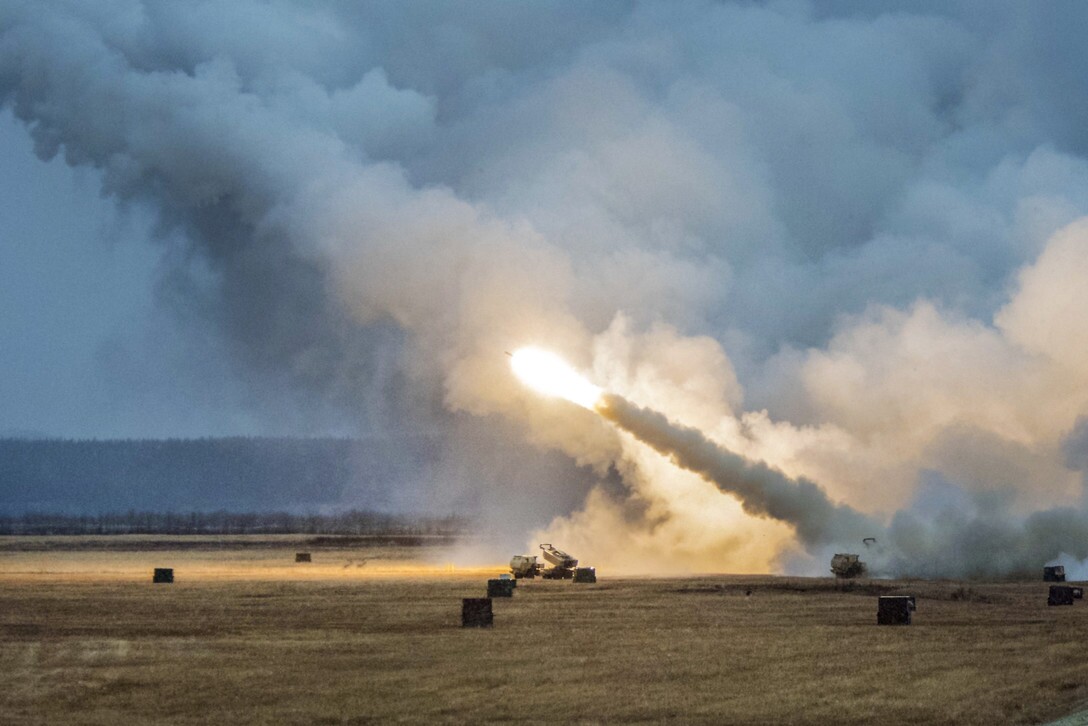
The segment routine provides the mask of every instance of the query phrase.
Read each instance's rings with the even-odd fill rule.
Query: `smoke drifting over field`
[[[544,524],[542,534],[601,568],[668,571],[701,569],[823,571],[830,550],[859,548],[859,521],[883,527],[874,561],[899,574],[1001,574],[1038,568],[1044,559],[1088,557],[1084,487],[1088,456],[1088,106],[1085,47],[1088,11],[1078,4],[906,3],[369,4],[115,3],[7,3],[0,11],[0,102],[26,124],[40,156],[98,170],[106,196],[156,210],[166,299],[186,321],[225,342],[240,368],[256,372],[257,399],[287,390],[352,411],[362,433],[427,429],[444,437],[441,469],[404,487],[422,502],[476,502],[491,525]],[[775,520],[780,501],[736,498],[582,409],[535,395],[511,378],[502,352],[524,344],[553,348],[607,390],[676,422],[698,447],[725,447],[737,472],[799,482],[807,504]],[[518,467],[529,447],[564,453],[582,468]]]

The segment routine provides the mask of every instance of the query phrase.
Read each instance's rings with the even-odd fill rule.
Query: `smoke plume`
[[[697,430],[673,424],[662,414],[636,406],[616,394],[604,394],[596,409],[601,415],[672,461],[678,466],[698,474],[739,499],[744,510],[751,515],[767,517],[792,525],[803,544],[818,546],[839,543],[855,543],[877,532],[879,524],[846,505],[835,505],[815,483],[803,479],[793,480],[762,462],[752,462],[712,442]]]
[[[550,539],[585,562],[616,571],[826,571],[828,552],[880,531],[871,559],[889,574],[1002,575],[1036,570],[1046,559],[1087,557],[1084,432],[1088,408],[1088,99],[1084,43],[1088,11],[1079,5],[958,2],[737,2],[565,4],[496,2],[325,4],[213,0],[180,4],[126,0],[38,3],[14,1],[0,5],[0,105],[25,124],[40,157],[92,169],[108,199],[151,210],[161,257],[162,301],[196,340],[227,351],[252,388],[247,401],[304,400],[369,436],[433,435],[440,463],[398,484],[398,502],[471,509],[498,538],[495,552]],[[512,378],[502,351],[531,344],[554,350],[618,397],[609,413],[632,437],[587,410],[536,395]]]
[[[794,480],[763,462],[753,462],[722,447],[697,430],[672,423],[660,413],[637,406],[615,394],[604,393],[594,410],[678,466],[697,474],[737,499],[746,513],[787,523],[807,549],[827,553],[830,548],[857,548],[860,542],[872,575],[885,575],[986,577],[1030,574],[1038,570],[1038,563],[1074,558],[1074,564],[1088,557],[1088,523],[1081,512],[1069,507],[1037,512],[1017,523],[1001,507],[978,507],[967,501],[926,512],[917,508],[900,511],[894,516],[890,528],[846,505],[833,503],[818,485],[802,478]]]

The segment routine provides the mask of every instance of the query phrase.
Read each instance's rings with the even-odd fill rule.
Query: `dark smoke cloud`
[[[1079,416],[1076,421],[1074,426],[1062,443],[1062,450],[1066,464],[1070,468],[1088,474],[1088,416]]]
[[[1041,566],[1061,559],[1077,563],[1088,558],[1088,518],[1082,508],[1060,507],[1018,516],[1010,511],[1007,499],[1000,497],[972,495],[930,472],[913,506],[894,515],[888,533],[871,554],[876,573],[918,577],[950,577],[973,578],[1021,576],[1039,576]]]

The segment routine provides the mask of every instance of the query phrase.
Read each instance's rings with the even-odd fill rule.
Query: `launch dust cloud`
[[[155,214],[164,296],[192,340],[220,340],[239,370],[253,372],[247,401],[290,399],[350,415],[360,436],[436,436],[439,464],[397,483],[399,502],[421,507],[469,509],[502,549],[548,540],[611,572],[771,571],[824,574],[833,551],[861,551],[863,536],[877,538],[864,557],[882,574],[993,577],[1034,571],[1057,557],[1071,566],[1088,557],[1088,139],[1085,61],[1086,8],[979,3],[512,3],[326,5],[214,1],[179,4],[114,0],[107,2],[6,3],[0,10],[0,106],[24,124],[40,157],[92,170],[106,197]],[[510,370],[508,352],[527,345],[553,352],[606,394],[600,412],[528,389]]]

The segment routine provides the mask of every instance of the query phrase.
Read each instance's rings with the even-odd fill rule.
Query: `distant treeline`
[[[55,512],[74,515],[138,510],[159,511],[219,511],[247,512],[277,510],[297,512],[365,507],[395,511],[401,503],[394,495],[436,460],[441,447],[433,436],[400,436],[388,439],[292,438],[229,438],[146,440],[40,440],[0,439],[0,515],[19,515],[25,512]]]
[[[295,514],[286,512],[240,513],[222,511],[181,513],[136,511],[95,515],[74,515],[31,513],[15,516],[0,516],[0,535],[89,535],[134,534],[176,535],[199,534],[223,535],[264,534],[371,535],[453,536],[465,533],[468,527],[467,519],[457,516],[435,517],[419,517],[353,510],[334,514]]]

